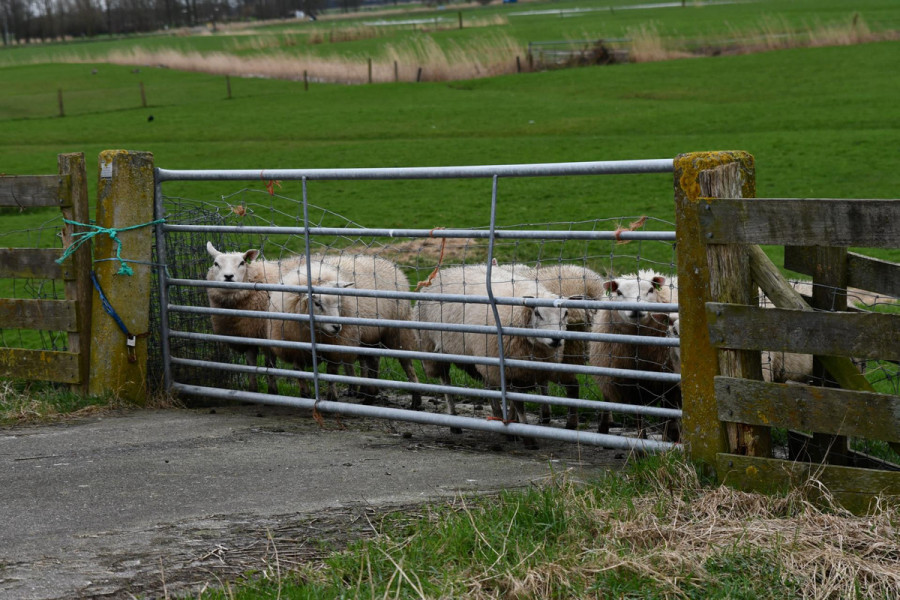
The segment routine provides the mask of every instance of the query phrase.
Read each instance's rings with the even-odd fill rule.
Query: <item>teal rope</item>
[[[66,224],[92,228],[92,231],[79,232],[73,233],[72,237],[77,239],[65,250],[60,258],[54,262],[60,264],[73,253],[83,244],[99,234],[108,234],[113,241],[117,243],[116,250],[116,255],[115,259],[120,262],[120,267],[116,274],[129,276],[133,275],[133,269],[129,266],[126,259],[121,258],[122,241],[117,237],[119,232],[126,231],[143,227],[154,225],[165,222],[165,219],[160,219],[145,223],[122,228],[107,228],[92,224],[86,224],[62,218]]]

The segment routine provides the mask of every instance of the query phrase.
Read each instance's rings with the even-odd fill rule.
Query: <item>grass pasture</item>
[[[482,26],[431,31],[395,26],[369,34],[371,15],[306,23],[275,23],[202,36],[162,36],[0,49],[0,172],[14,174],[53,173],[58,152],[86,152],[91,197],[96,197],[97,154],[105,148],[153,151],[157,166],[176,169],[248,169],[416,166],[664,158],[691,151],[741,149],[756,156],[759,197],[897,198],[900,185],[897,151],[900,146],[900,79],[894,76],[900,43],[896,41],[519,74],[464,80],[337,85],[298,81],[232,76],[229,101],[223,75],[102,62],[109,53],[133,47],[145,52],[224,53],[247,57],[316,55],[361,61],[388,48],[409,48],[425,36],[442,48],[480,38],[510,39],[521,47],[534,40],[629,36],[643,27],[671,48],[735,37],[810,31],[817,23],[848,22],[856,12],[871,33],[900,29],[900,6],[890,0],[755,2],[678,9],[608,10],[566,13],[589,3],[564,0],[462,9],[465,20],[484,19]],[[561,479],[542,489],[428,510],[419,518],[401,517],[380,530],[374,543],[361,543],[289,574],[274,568],[250,584],[207,593],[203,598],[466,597],[788,598],[799,597],[894,598],[898,592],[896,507],[888,506],[868,520],[856,520],[836,509],[820,511],[806,502],[805,490],[786,497],[767,498],[706,486],[689,466],[649,462],[631,472],[585,486]],[[500,180],[500,225],[606,219],[610,229],[646,214],[657,229],[674,221],[670,175]],[[490,181],[311,182],[310,202],[367,227],[424,228],[488,225]],[[222,207],[243,204],[297,218],[300,183],[283,181],[273,197],[264,193],[265,183],[169,183],[166,195]],[[106,403],[108,399],[44,398],[44,388],[2,382],[0,422],[7,423]],[[18,212],[0,212],[0,246],[58,243],[52,234],[34,232],[58,216],[52,211]],[[602,252],[640,253],[642,260],[671,261],[671,245],[634,244]],[[887,260],[900,261],[900,250],[871,252]],[[505,250],[517,256],[541,250],[524,246]],[[425,261],[410,271],[422,279],[430,271]],[[66,116],[58,116],[57,93],[62,89]],[[142,108],[139,84],[144,83],[148,106]],[[531,14],[549,6],[557,14]]]

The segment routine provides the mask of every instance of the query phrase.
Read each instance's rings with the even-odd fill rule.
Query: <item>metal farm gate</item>
[[[507,402],[522,400],[543,405],[670,419],[681,418],[681,409],[604,403],[596,392],[584,393],[593,375],[609,375],[678,386],[681,375],[663,370],[627,371],[553,362],[513,360],[503,355],[503,337],[533,334],[533,329],[499,327],[498,307],[518,305],[593,310],[648,310],[661,313],[677,312],[677,304],[496,296],[492,291],[491,267],[506,264],[590,263],[603,273],[629,271],[611,263],[619,244],[633,242],[631,254],[618,260],[633,272],[648,265],[673,273],[675,232],[671,223],[648,220],[660,230],[643,231],[644,221],[629,228],[612,219],[592,219],[535,225],[500,226],[496,217],[502,183],[515,179],[595,177],[600,175],[673,173],[673,159],[516,165],[404,168],[209,171],[156,169],[155,209],[156,229],[155,263],[166,266],[158,270],[158,309],[150,312],[157,323],[159,362],[149,367],[166,389],[181,395],[314,409],[319,412],[380,418],[538,438],[547,438],[625,449],[666,450],[673,442],[549,426],[511,422]],[[211,315],[269,318],[274,313],[209,307],[206,290],[213,288],[266,291],[412,301],[456,301],[489,305],[496,325],[457,325],[405,320],[340,317],[324,318],[314,314],[275,313],[278,318],[307,324],[312,333],[310,343],[214,335],[209,326]],[[316,322],[488,334],[497,340],[498,358],[377,347],[353,348],[360,361],[425,360],[500,367],[500,386],[490,390],[459,372],[450,386],[428,381],[420,374],[418,383],[388,376],[376,379],[320,372],[321,353],[341,349],[315,340]],[[480,225],[466,228],[405,229],[367,228],[311,203],[310,182],[402,181],[485,180],[483,213],[465,215]],[[267,260],[304,256],[299,268],[302,275],[316,254],[367,254],[396,261],[417,288],[390,291],[348,287],[286,286],[279,283],[208,282],[204,277],[211,261],[205,250],[207,240],[223,251],[261,248]],[[478,404],[499,400],[503,417],[500,421],[470,411],[456,416],[426,410],[326,399],[323,391],[329,382],[435,396],[450,393]],[[508,389],[504,375],[511,367],[578,374],[584,391],[576,399],[555,393],[522,393]],[[227,342],[266,347],[291,347],[312,353],[310,371],[242,364],[239,358],[223,348]],[[441,269],[457,264],[485,265],[487,295],[451,296],[429,292],[428,282]],[[267,181],[266,190],[242,190],[207,202],[162,193],[176,185],[179,193],[215,182],[254,182]],[[541,335],[563,340],[611,340],[622,336],[576,331],[560,331]],[[280,389],[267,389],[267,393],[246,391],[248,379],[272,375],[281,381]],[[619,341],[670,347],[679,345],[677,338],[633,336]],[[280,183],[299,182],[300,200],[281,195]],[[308,395],[294,388],[300,379],[310,385]]]

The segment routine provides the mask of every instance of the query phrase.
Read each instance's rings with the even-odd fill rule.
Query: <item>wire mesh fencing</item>
[[[451,226],[427,230],[370,228],[308,202],[305,185],[302,199],[268,191],[245,189],[208,201],[177,197],[161,197],[167,222],[164,228],[168,319],[169,365],[165,356],[152,357],[151,378],[161,382],[168,367],[179,391],[191,395],[285,403],[284,397],[314,399],[316,408],[437,423],[556,438],[561,430],[588,441],[586,422],[617,408],[617,420],[599,417],[601,432],[592,442],[610,442],[607,432],[619,427],[671,422],[681,411],[656,391],[677,389],[679,377],[664,358],[658,364],[631,356],[634,374],[616,366],[594,368],[589,363],[589,340],[616,338],[620,332],[592,333],[590,321],[599,308],[626,315],[629,311],[659,319],[650,336],[638,327],[624,335],[619,351],[634,352],[634,344],[649,344],[666,358],[677,343],[667,327],[676,308],[665,296],[619,298],[603,285],[616,278],[645,277],[644,286],[659,287],[646,273],[658,273],[669,289],[676,285],[672,223],[640,216],[498,226],[493,213],[463,215]],[[254,318],[252,311],[211,307],[212,289],[262,292],[270,302],[264,333],[227,338],[215,333],[215,317]],[[217,260],[215,253],[229,251],[238,263],[251,256],[273,271],[254,283],[238,283],[236,278],[205,281]],[[645,407],[631,402],[607,402],[597,386],[598,374],[616,378],[617,384],[643,390]],[[671,442],[630,439],[618,447],[667,448]],[[326,309],[309,307],[330,298],[343,306],[331,317]],[[240,352],[256,343],[260,354],[247,366]],[[580,287],[582,294],[562,290],[565,285]],[[268,362],[267,348],[279,361]],[[461,272],[461,282],[448,281]],[[527,413],[517,409],[527,400]],[[378,407],[375,413],[358,407]]]

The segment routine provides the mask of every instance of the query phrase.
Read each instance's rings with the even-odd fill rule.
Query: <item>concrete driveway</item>
[[[120,412],[54,424],[0,429],[0,599],[156,597],[187,592],[234,579],[247,571],[268,569],[277,549],[281,568],[318,557],[328,548],[341,548],[349,540],[374,533],[380,514],[452,499],[466,493],[488,493],[536,484],[568,468],[578,477],[593,477],[624,462],[622,452],[546,441],[535,451],[490,434],[472,431],[457,436],[437,427],[359,419],[327,420],[323,429],[305,411],[253,406],[217,408]]]

